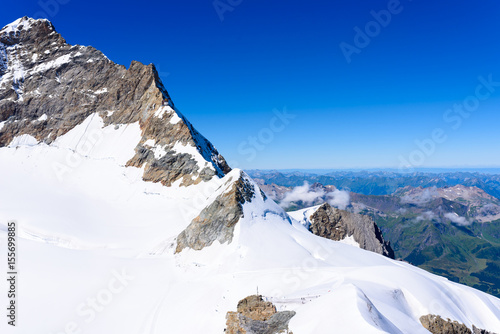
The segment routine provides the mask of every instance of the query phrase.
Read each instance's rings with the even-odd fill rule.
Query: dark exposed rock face
[[[461,324],[455,321],[451,321],[450,319],[445,320],[439,316],[432,315],[421,316],[420,321],[425,328],[434,334],[472,334],[471,330],[463,324]]]
[[[482,329],[476,328],[474,325],[472,331],[467,327],[463,324],[459,323],[456,321],[452,321],[449,319],[445,320],[438,315],[433,315],[429,314],[421,317],[420,321],[425,328],[434,334],[496,334]]]
[[[480,329],[476,327],[473,324],[473,334],[497,334],[493,332],[492,332],[482,329]]]
[[[497,334],[493,332],[492,332],[482,329],[480,329],[476,327],[473,324],[473,334]]]
[[[191,223],[177,238],[176,254],[186,247],[199,250],[211,245],[217,239],[220,243],[231,242],[233,237],[234,228],[236,224],[243,215],[243,204],[251,201],[255,194],[255,188],[241,172],[239,177],[236,181],[229,179],[224,186],[227,189],[215,199],[212,203],[202,210],[200,214]]]
[[[288,331],[288,321],[295,315],[295,311],[289,311],[277,312],[276,308],[271,302],[267,302],[263,300],[262,296],[253,295],[247,297],[239,302],[237,308],[237,312],[228,312],[225,319],[227,319],[225,333],[230,334],[263,334],[292,333]]]
[[[353,213],[335,208],[326,203],[317,209],[310,218],[311,222],[310,231],[316,235],[333,240],[340,241],[347,237],[352,236],[357,243],[364,249],[381,254],[394,259],[394,253],[389,243],[384,240],[380,230],[374,221],[370,217]]]
[[[139,123],[142,131],[142,138],[136,148],[136,153],[126,165],[145,168],[144,180],[170,185],[180,179],[185,186],[208,180],[215,175],[222,176],[230,171],[230,167],[209,141],[196,131],[192,125],[176,110],[153,65],[146,65],[133,61],[128,69],[109,60],[99,51],[89,46],[69,45],[55,30],[48,20],[35,20],[25,17],[7,26],[0,31],[0,122],[5,122],[0,130],[0,147],[8,145],[16,135],[29,134],[41,142],[49,144],[95,113],[102,117],[105,125]],[[176,151],[174,145],[193,146],[208,163],[199,165],[193,155]],[[155,157],[154,150],[160,148],[165,154]],[[154,148],[144,144],[154,140]]]

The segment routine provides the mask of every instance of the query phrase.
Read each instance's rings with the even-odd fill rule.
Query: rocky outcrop
[[[449,319],[445,320],[438,315],[429,314],[424,316],[420,317],[420,321],[423,326],[429,331],[434,334],[496,334],[473,326],[473,331],[466,326],[456,321],[453,321]]]
[[[225,334],[272,334],[285,333],[294,334],[288,330],[288,323],[295,314],[295,311],[287,311],[277,312],[276,308],[271,302],[267,302],[263,300],[262,296],[258,295],[253,295],[245,298],[238,303],[237,308],[237,312],[228,312],[226,316],[226,325]]]
[[[135,150],[136,154],[128,161],[127,166],[144,167],[144,180],[169,185],[178,180],[185,186],[208,180],[215,176],[221,177],[231,170],[224,159],[207,139],[198,132],[174,106],[153,64],[146,65],[133,61],[128,69],[109,60],[104,54],[90,46],[70,45],[56,32],[54,27],[48,20],[35,20],[25,16],[0,30],[0,112],[0,147],[8,145],[14,137],[28,133],[40,142],[50,144],[58,137],[65,134],[93,114],[98,114],[103,120],[105,125],[139,123],[142,131],[142,137]]]
[[[191,248],[196,250],[200,250],[210,245],[216,240],[222,243],[231,243],[236,223],[243,217],[243,204],[251,201],[255,195],[256,189],[247,176],[241,171],[236,181],[231,178],[223,185],[223,190],[210,205],[204,208],[201,212],[190,224],[185,230],[181,232],[177,238],[176,254],[186,248]]]
[[[473,324],[473,331],[472,329],[473,334],[497,334],[493,332],[492,332],[482,329],[480,329],[476,327]]]
[[[353,236],[354,240],[364,249],[381,254],[390,258],[394,258],[394,252],[391,247],[389,242],[385,241],[380,230],[372,218],[367,216],[353,213],[335,208],[326,203],[318,208],[310,217],[311,224],[309,227],[310,231],[316,235],[333,240],[339,241],[351,236]]]
[[[445,320],[439,316],[435,315],[427,315],[421,317],[420,321],[425,328],[429,331],[434,334],[472,334],[471,330],[463,324],[461,324],[456,321],[452,321],[449,319]]]

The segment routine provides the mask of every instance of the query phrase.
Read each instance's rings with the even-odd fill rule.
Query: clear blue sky
[[[167,1],[20,0],[4,3],[0,16],[2,26],[22,16],[46,16],[70,44],[91,45],[102,51],[112,60],[128,67],[132,60],[155,64],[176,105],[234,166],[245,168],[340,168],[399,167],[403,161],[418,167],[500,166],[500,85],[479,88],[482,100],[467,99],[471,113],[467,118],[446,111],[470,96],[475,96],[479,76],[500,83],[500,3],[496,0],[470,1],[401,0],[398,6],[395,1],[365,1],[343,0],[327,1],[217,0],[218,14],[213,0]],[[286,107],[288,113],[296,116],[284,125],[273,113],[274,108],[281,111]],[[381,14],[381,26],[370,12],[390,9],[390,18]],[[368,27],[368,41],[356,36],[355,26],[364,32]],[[348,62],[340,46],[343,41],[351,53]],[[432,139],[432,133],[437,127],[443,131],[438,140]],[[428,146],[417,147],[416,140],[424,141]]]

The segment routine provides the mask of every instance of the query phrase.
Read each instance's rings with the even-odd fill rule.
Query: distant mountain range
[[[463,172],[435,174],[429,173],[400,174],[392,172],[339,172],[322,175],[301,172],[285,173],[273,171],[250,171],[250,173],[269,196],[289,210],[297,210],[326,202],[332,203],[332,195],[340,188],[349,191],[349,203],[344,203],[347,210],[372,217],[382,231],[385,240],[390,241],[397,257],[432,272],[445,276],[449,279],[469,285],[500,297],[500,200],[496,195],[499,184],[499,175]],[[304,188],[304,182],[312,182],[307,188],[308,197],[295,189]]]
[[[317,182],[326,185],[332,185],[339,189],[343,189],[362,194],[369,195],[388,195],[393,193],[400,188],[407,186],[418,187],[420,186],[425,188],[434,186],[439,188],[449,186],[462,185],[472,187],[474,186],[495,197],[500,198],[500,174],[493,174],[474,172],[465,172],[461,171],[455,172],[432,173],[428,172],[401,173],[394,171],[338,171],[325,174],[319,174],[296,171],[292,172],[256,170],[248,170],[248,174],[255,179],[261,179],[270,184],[275,184],[288,187],[294,187],[302,185],[306,182],[312,184]]]

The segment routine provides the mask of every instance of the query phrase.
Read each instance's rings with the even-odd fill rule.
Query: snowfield
[[[311,234],[300,220],[307,215],[304,211],[288,215],[270,199],[264,200],[254,183],[256,194],[252,202],[244,204],[244,216],[236,226],[233,241],[229,244],[215,243],[199,252],[188,248],[175,255],[175,237],[208,205],[223,191],[222,185],[228,180],[237,181],[240,171],[235,169],[223,178],[188,187],[179,186],[180,181],[170,187],[142,181],[143,169],[124,167],[142,136],[138,124],[104,127],[99,115],[94,115],[50,145],[39,143],[32,137],[19,137],[8,147],[0,149],[0,262],[6,263],[6,225],[9,220],[17,220],[19,236],[18,326],[14,329],[2,319],[1,333],[45,334],[74,333],[108,334],[113,333],[141,334],[170,333],[224,333],[227,311],[234,311],[239,300],[258,291],[280,309],[297,311],[288,326],[294,334],[351,333],[429,333],[418,321],[422,315],[433,314],[500,333],[500,299],[411,266],[361,249],[351,244],[324,239]],[[2,279],[0,303],[6,305],[6,282]]]

